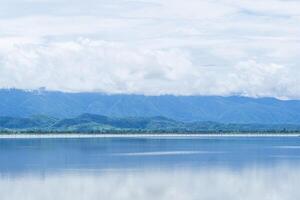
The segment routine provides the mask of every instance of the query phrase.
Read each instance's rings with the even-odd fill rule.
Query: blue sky
[[[286,99],[300,99],[300,93],[300,25],[300,1],[296,0],[183,0],[142,0],[138,1],[108,0],[0,0],[0,88],[8,88],[35,89],[43,86],[50,90],[72,91],[92,91],[114,93],[133,93],[153,95],[167,94],[186,95],[240,95],[256,97],[268,96]]]

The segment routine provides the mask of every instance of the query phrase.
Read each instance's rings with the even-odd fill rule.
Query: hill
[[[86,132],[90,133],[99,132],[300,132],[300,125],[286,124],[226,124],[214,122],[183,122],[170,119],[163,117],[149,117],[145,118],[133,117],[122,118],[110,117],[100,115],[88,114],[83,114],[74,118],[58,119],[45,116],[36,116],[29,118],[0,117],[0,131],[3,132],[78,132]]]
[[[179,121],[191,122],[192,121],[212,121],[220,123],[248,123],[271,124],[300,124],[300,100],[294,100],[285,101],[272,98],[252,98],[236,96],[227,97],[213,96],[173,96],[169,95],[157,96],[131,95],[111,95],[99,93],[74,93],[54,92],[41,90],[31,91],[25,91],[13,89],[1,90],[0,91],[0,116],[27,118],[36,115],[41,115],[50,116],[54,118],[72,118],[84,113],[88,113],[120,118],[131,117],[136,117],[140,118],[147,117],[161,116]]]

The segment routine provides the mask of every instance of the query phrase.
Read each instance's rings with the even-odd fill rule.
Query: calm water
[[[231,137],[161,138],[142,137],[138,138],[117,138],[43,139],[0,139],[0,199],[28,199],[32,200],[39,199],[97,199],[101,197],[107,199],[191,199],[241,199],[294,199],[300,196],[297,187],[300,176],[300,138],[296,137]],[[241,197],[241,192],[246,195]]]

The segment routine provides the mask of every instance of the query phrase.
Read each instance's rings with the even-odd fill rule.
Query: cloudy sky
[[[114,93],[134,93],[152,95],[168,94],[185,95],[240,95],[256,97],[268,96],[286,99],[300,99],[300,0],[126,0],[0,0],[0,88],[10,88],[33,89],[44,87],[48,89],[73,92],[84,91],[92,91]]]

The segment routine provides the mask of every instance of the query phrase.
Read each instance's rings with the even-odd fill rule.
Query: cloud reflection
[[[72,174],[68,173],[39,176],[7,177],[2,176],[0,179],[0,195],[2,200],[51,200],[55,199],[72,200],[97,200],[101,199],[110,200],[134,200],[132,199],[147,200],[158,199],[165,200],[169,199],[184,200],[197,200],[201,199],[210,200],[218,199],[229,200],[255,200],[259,199],[266,200],[292,200],[300,198],[300,192],[298,188],[298,184],[300,179],[300,170],[295,168],[285,167],[271,169],[263,168],[254,168],[240,171],[236,171],[224,169],[194,170],[151,171],[127,172],[111,172],[96,174]]]

